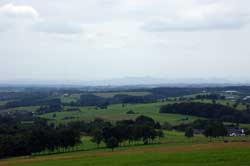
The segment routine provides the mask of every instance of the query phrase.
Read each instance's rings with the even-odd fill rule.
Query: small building
[[[64,97],[68,97],[70,95],[68,93],[64,93],[63,96]]]
[[[237,136],[246,136],[244,129],[230,128],[228,130],[228,136],[232,137]]]
[[[204,131],[206,130],[202,129],[194,129],[194,135],[200,135],[204,134]]]
[[[247,96],[242,99],[244,100],[249,100],[250,98],[250,96]]]

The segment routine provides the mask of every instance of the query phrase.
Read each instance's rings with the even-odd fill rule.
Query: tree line
[[[150,103],[155,102],[157,101],[155,97],[153,95],[139,96],[133,96],[121,94],[118,94],[112,97],[108,98],[104,98],[90,93],[86,93],[81,95],[79,100],[76,102],[72,102],[67,105],[74,106],[96,106],[100,108],[107,108],[108,105],[113,104],[118,104],[122,103],[125,104],[146,103]]]
[[[195,99],[201,100],[205,99],[216,100],[222,99],[221,100],[225,99],[225,96],[224,96],[217,94],[202,94],[204,95],[199,94],[201,95],[197,95],[196,94]]]
[[[165,105],[160,108],[160,113],[166,113],[181,114],[194,116],[203,117],[216,120],[229,122],[240,123],[250,123],[250,113],[248,110],[244,111],[240,111],[234,108],[228,106],[220,105],[222,104],[217,104],[194,102],[184,102],[182,103],[177,103]]]
[[[69,125],[61,126],[55,128],[55,127],[48,125],[46,120],[38,118],[29,119],[29,121],[22,121],[25,119],[20,119],[17,117],[4,117],[0,116],[0,158],[10,157],[15,156],[30,155],[33,153],[37,153],[41,152],[45,150],[49,150],[53,151],[53,150],[61,148],[66,149],[70,147],[74,147],[75,145],[79,144],[81,140],[80,137],[80,131],[76,129]]]
[[[134,143],[143,142],[144,144],[148,144],[154,142],[154,141],[157,137],[159,138],[164,136],[163,132],[161,129],[161,125],[157,122],[155,122],[152,118],[144,116],[140,116],[133,120],[126,120],[118,121],[114,124],[105,121],[101,119],[97,119],[93,121],[88,123],[83,121],[79,122],[72,122],[75,127],[80,129],[82,132],[86,132],[88,135],[92,136],[92,141],[96,143],[98,147],[102,142],[105,143],[106,147],[109,148],[114,149],[114,148],[119,146],[124,142]]]

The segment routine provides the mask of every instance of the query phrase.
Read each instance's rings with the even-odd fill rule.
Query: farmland
[[[132,90],[126,91],[122,90],[106,91],[89,91],[70,89],[26,90],[7,94],[0,103],[2,132],[0,142],[4,150],[0,151],[1,158],[7,158],[0,161],[0,165],[16,166],[29,165],[35,166],[48,165],[126,165],[134,164],[141,165],[180,165],[197,165],[206,161],[206,165],[229,165],[233,163],[244,165],[248,159],[250,146],[250,139],[249,132],[250,126],[248,122],[249,110],[249,102],[244,100],[244,95],[250,95],[243,87],[241,92],[233,95],[234,100],[225,98],[223,89],[173,88],[154,88],[146,90]],[[231,130],[236,131],[235,136],[230,136]],[[173,108],[164,112],[162,108]],[[191,135],[187,134],[187,129],[191,129]],[[213,111],[213,116],[208,116],[210,111]],[[234,118],[237,113],[241,119]],[[181,112],[170,112],[174,109]],[[226,97],[232,97],[228,93]],[[228,121],[222,119],[226,117]],[[242,134],[243,130],[247,132]]]
[[[160,146],[140,148],[140,147],[129,149],[120,149],[114,152],[82,152],[72,153],[65,155],[56,155],[41,157],[36,157],[28,159],[19,158],[0,162],[0,165],[17,166],[49,166],[60,165],[64,166],[75,165],[75,166],[86,165],[96,166],[103,165],[119,165],[123,166],[128,165],[169,165],[173,166],[188,165],[192,166],[195,165],[220,166],[237,165],[247,166],[249,164],[250,148],[250,143],[233,143],[229,144],[219,143],[213,143],[211,144],[200,144],[192,145],[172,146],[172,147],[161,145],[163,146],[159,147]]]
[[[0,166],[250,166],[250,74],[250,49],[249,45],[250,37],[250,1],[244,0],[155,0],[59,0],[55,1],[43,0],[0,0],[0,93]]]
[[[50,113],[40,116],[49,119],[53,119],[53,114],[57,114],[56,115],[55,121],[59,122],[59,123],[64,121],[66,117],[71,117],[71,121],[73,119],[90,121],[95,119],[96,118],[100,118],[111,121],[115,121],[125,119],[134,119],[138,116],[140,115],[144,115],[149,116],[158,121],[163,123],[163,122],[167,121],[174,124],[184,122],[189,122],[194,120],[198,118],[187,116],[172,114],[160,114],[159,111],[160,106],[161,106],[167,103],[167,102],[162,103],[158,102],[160,103],[138,104],[129,104],[123,105],[121,104],[111,105],[106,109],[97,109],[94,107],[80,107],[80,111],[78,112],[62,112]],[[135,112],[135,114],[128,114],[126,113],[131,110]],[[67,109],[67,107],[64,108]]]

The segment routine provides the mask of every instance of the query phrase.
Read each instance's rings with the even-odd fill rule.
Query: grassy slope
[[[112,105],[107,108],[109,109],[95,109],[95,107],[80,107],[81,111],[79,112],[57,112],[56,115],[56,119],[58,123],[63,122],[65,121],[65,117],[74,117],[74,120],[84,120],[88,121],[92,120],[96,118],[102,118],[106,120],[114,121],[124,119],[133,119],[140,115],[144,115],[149,116],[155,119],[156,121],[163,122],[167,121],[174,124],[185,122],[189,122],[194,120],[198,118],[189,116],[184,115],[168,114],[160,114],[159,112],[160,106],[161,106],[170,102],[158,102],[160,103],[139,104],[128,104],[123,107],[121,104]],[[46,118],[51,119],[54,113],[48,113],[50,114],[45,114],[41,116]],[[127,114],[125,113],[130,110],[132,110],[137,114]]]
[[[146,145],[148,146],[143,145],[143,142],[133,142],[129,143],[127,142],[123,142],[121,147],[118,148],[121,149],[131,149],[141,147],[139,148],[152,147],[170,146],[169,147],[175,146],[188,145],[204,143],[209,143],[211,138],[206,138],[205,136],[201,135],[196,135],[192,138],[186,138],[182,132],[170,131],[164,131],[165,137],[158,139],[157,138],[154,142],[155,144]],[[74,148],[75,149],[82,150],[87,151],[85,150],[96,151],[108,151],[110,150],[106,149],[104,144],[103,143],[98,147],[103,149],[98,149],[96,144],[92,142],[91,141],[91,137],[87,136],[83,136],[85,137],[82,137],[82,143]],[[227,140],[231,142],[238,141],[250,141],[250,137],[225,137],[224,139],[222,138],[215,138],[211,139],[212,142],[217,142],[215,143],[224,142],[224,140]],[[54,153],[62,152],[62,149],[58,150],[52,152],[45,151],[41,153],[43,154]],[[40,154],[34,154],[35,156],[38,155],[42,155]],[[72,148],[67,150],[72,151]],[[64,154],[67,155],[67,154],[68,153]]]
[[[209,166],[234,166],[236,165],[245,166],[249,165],[250,159],[250,143],[212,143],[208,144],[202,144],[181,146],[169,147],[170,146],[162,147],[155,147],[137,148],[121,150],[117,150],[114,152],[91,152],[71,153],[66,156],[60,155],[56,155],[40,157],[37,157],[29,159],[22,159],[20,158],[7,160],[0,162],[0,165],[17,166],[72,166],[70,165],[79,166],[101,166],[105,165],[110,166],[114,165],[119,166],[127,166],[131,165],[142,166],[161,166],[165,165],[176,166],[198,166],[202,165]]]
[[[62,96],[60,97],[61,101],[61,102],[66,103],[75,102],[80,98],[80,94],[73,94],[69,96]]]
[[[176,101],[169,101],[165,102],[162,102],[142,104],[126,104],[124,107],[120,104],[112,105],[108,106],[108,109],[97,109],[94,107],[80,107],[81,112],[63,112],[49,113],[40,116],[48,119],[52,119],[52,121],[56,121],[58,123],[63,123],[74,120],[81,120],[90,121],[96,118],[100,118],[111,121],[115,121],[125,119],[134,119],[140,115],[144,115],[149,116],[158,121],[162,123],[167,121],[173,124],[186,123],[191,122],[199,118],[197,117],[189,116],[185,115],[171,114],[159,114],[159,110],[162,105],[169,104],[176,102]],[[2,110],[1,111],[24,110],[28,110],[35,111],[39,106],[32,106],[30,107],[19,107],[10,109]],[[234,102],[225,100],[219,100],[216,102],[225,105],[228,103],[233,106]],[[204,100],[202,101],[198,100],[194,100],[197,102],[205,102],[209,103],[213,101],[210,100]],[[245,109],[245,106],[239,104],[238,109],[242,110]],[[132,110],[137,114],[127,114],[126,111]],[[80,96],[75,95],[71,96],[73,100]],[[249,124],[245,124],[241,127],[249,127]],[[53,118],[53,114],[57,114],[55,118]],[[70,101],[68,97],[67,99],[68,103]],[[63,108],[66,110],[68,107]]]
[[[150,92],[138,91],[140,92],[106,92],[94,93],[94,95],[95,95],[106,98],[110,98],[114,96],[119,94],[123,95],[138,96],[145,96],[151,94]],[[63,103],[66,103],[75,102],[79,99],[81,94],[73,94],[69,96],[61,96],[60,98]]]
[[[101,118],[106,120],[113,121],[125,119],[135,119],[136,117],[140,115],[144,115],[152,117],[153,119],[162,123],[166,121],[167,121],[173,124],[186,123],[191,122],[199,118],[197,117],[189,116],[185,115],[171,114],[161,114],[160,115],[159,110],[162,105],[174,103],[175,101],[169,102],[171,101],[169,101],[165,102],[150,103],[144,104],[126,104],[124,108],[121,104],[111,105],[106,109],[97,109],[94,107],[80,107],[81,111],[79,112],[57,112],[56,115],[57,115],[55,119],[58,123],[62,123],[66,121],[73,120],[84,120],[88,121],[92,120],[96,118]],[[233,101],[219,100],[216,102],[225,105],[229,102],[230,105],[233,105]],[[48,113],[50,114],[45,114],[41,116],[47,118],[52,120],[52,115],[55,113]],[[213,102],[210,100],[204,100],[202,101],[198,100],[194,100],[197,102],[204,102],[208,103]],[[136,114],[126,114],[129,110],[133,110]],[[238,109],[243,110],[244,106],[243,105],[239,105]],[[66,120],[65,121],[65,117],[71,117],[70,119]],[[65,107],[66,110],[69,107]]]
[[[38,106],[24,106],[22,107],[18,107],[12,108],[1,110],[0,111],[3,112],[14,111],[19,110],[20,111],[24,110],[29,111],[35,111],[40,107]]]

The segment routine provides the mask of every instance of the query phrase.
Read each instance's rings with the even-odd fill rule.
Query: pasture
[[[47,156],[28,157],[18,158],[9,159],[0,161],[1,166],[60,166],[72,166],[70,165],[78,166],[82,165],[91,166],[115,165],[124,166],[133,165],[142,166],[146,165],[153,166],[163,166],[167,165],[174,166],[198,166],[202,165],[207,166],[233,166],[237,165],[244,166],[248,166],[250,159],[250,143],[246,142],[236,142],[234,143],[212,143],[204,144],[168,146],[169,145],[153,146],[137,147],[122,149],[118,149],[113,152],[109,151],[90,151],[76,152],[68,153],[67,155],[63,154]]]
[[[218,143],[222,143],[226,140],[230,142],[246,142],[250,141],[250,136],[242,137],[227,137],[221,138],[223,137],[215,138],[208,138],[203,135],[194,135],[194,137],[190,138],[185,137],[184,133],[183,132],[173,131],[164,131],[164,137],[156,139],[153,143],[154,144],[144,145],[142,141],[132,142],[122,142],[121,146],[116,149],[119,150],[126,150],[130,149],[139,148],[140,146],[141,149],[150,147],[154,148],[155,147],[163,147],[161,146],[167,147],[182,146],[198,144]],[[66,151],[70,152],[75,151],[80,151],[99,152],[108,152],[111,150],[106,148],[104,143],[102,143],[98,146],[94,143],[91,141],[91,137],[89,136],[83,136],[81,139],[82,143],[78,145],[73,148],[66,149]],[[34,154],[34,156],[36,156],[52,154],[65,152],[65,149],[58,149],[54,151],[43,151],[42,153]],[[71,153],[64,153],[61,155],[68,155]],[[76,153],[80,153],[82,152],[78,152]]]
[[[94,107],[79,107],[80,111],[69,112],[69,111],[50,113],[42,115],[40,116],[49,119],[58,123],[64,123],[65,121],[80,120],[90,121],[95,119],[96,118],[101,118],[105,120],[112,121],[114,121],[126,119],[134,119],[140,115],[143,115],[151,117],[155,120],[160,122],[162,123],[167,121],[168,122],[174,124],[184,123],[191,122],[199,118],[197,117],[183,115],[171,114],[161,114],[160,115],[159,110],[162,105],[172,102],[156,102],[158,103],[136,104],[119,104],[111,105],[106,109],[101,109]],[[126,113],[133,110],[134,114],[130,114]],[[66,107],[63,109],[67,109],[71,107]],[[56,114],[56,117],[54,117],[54,114]]]

